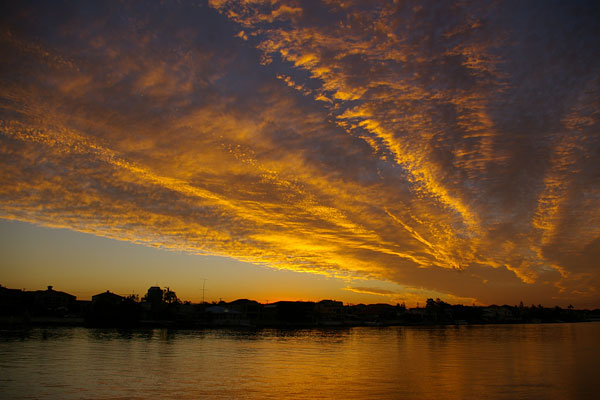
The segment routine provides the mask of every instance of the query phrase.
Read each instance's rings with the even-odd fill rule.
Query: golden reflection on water
[[[34,329],[24,332],[0,331],[0,398],[141,398],[278,399],[286,398],[319,399],[454,399],[475,398],[498,399],[591,399],[595,391],[595,373],[600,365],[600,323],[570,324],[438,327],[411,327],[287,330],[229,331],[225,330],[173,331],[164,329],[124,331],[71,328]]]

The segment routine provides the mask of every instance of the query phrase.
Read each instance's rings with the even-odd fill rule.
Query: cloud
[[[418,306],[420,302],[423,306],[426,299],[431,298],[439,298],[440,293],[434,291],[423,289],[405,287],[398,290],[392,290],[368,286],[349,286],[343,289],[345,290],[357,293],[366,294],[387,298],[388,302],[395,303],[415,304]],[[476,300],[472,298],[465,298],[446,294],[444,297],[453,304],[475,304]]]
[[[395,295],[399,294],[396,292],[384,289],[368,287],[347,287],[346,290],[347,290],[359,293],[365,293],[370,294],[387,296],[388,295]]]
[[[258,2],[210,1],[210,6],[77,3],[54,8],[43,4],[6,6],[0,34],[0,117],[0,210],[2,217],[64,227],[145,244],[199,253],[224,255],[262,265],[353,278],[381,279],[436,293],[485,302],[513,302],[599,304],[597,245],[600,234],[600,190],[596,160],[600,154],[596,21],[589,5],[554,5],[532,2],[515,7],[500,3],[480,4],[314,2]]]

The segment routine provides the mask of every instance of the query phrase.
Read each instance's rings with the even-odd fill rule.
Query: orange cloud
[[[260,265],[343,277],[393,282],[411,290],[379,294],[417,299],[427,295],[466,302],[598,303],[597,245],[600,222],[597,170],[598,136],[597,57],[593,51],[573,52],[574,45],[596,47],[586,15],[575,23],[557,9],[523,23],[507,5],[426,4],[416,8],[387,2],[374,7],[347,2],[317,2],[310,8],[302,2],[210,1],[210,7],[186,5],[125,6],[131,19],[120,24],[112,6],[94,15],[71,19],[58,12],[23,13],[15,3],[1,34],[0,89],[0,213],[2,217],[68,228],[164,248],[228,256]],[[553,26],[565,26],[560,42],[551,42]]]

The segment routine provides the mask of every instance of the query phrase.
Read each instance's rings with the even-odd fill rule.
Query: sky
[[[37,290],[50,285],[84,299],[106,290],[143,295],[150,285],[168,286],[182,298],[194,301],[245,298],[262,301],[335,299],[349,303],[404,302],[412,307],[430,297],[461,304],[535,304],[600,308],[600,7],[595,1],[306,1],[212,0],[171,2],[25,1],[3,3],[0,19],[0,285]]]

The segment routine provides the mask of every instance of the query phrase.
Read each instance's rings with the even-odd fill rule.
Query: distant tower
[[[203,280],[203,284],[202,293],[203,295],[202,300],[202,304],[206,303],[205,302],[205,284],[207,279],[205,277]]]

